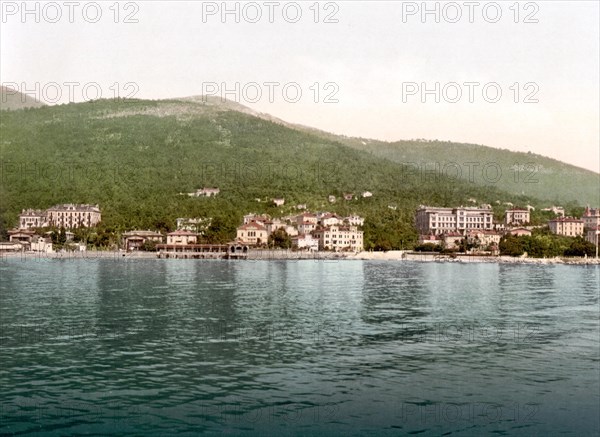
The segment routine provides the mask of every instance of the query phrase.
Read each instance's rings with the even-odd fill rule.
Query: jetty
[[[216,245],[218,244],[158,244],[156,247],[157,253],[157,257],[161,259],[247,259],[249,250],[248,246],[236,244]]]

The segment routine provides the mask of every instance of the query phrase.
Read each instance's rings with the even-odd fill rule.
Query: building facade
[[[268,240],[268,233],[266,227],[260,223],[256,222],[251,222],[240,226],[237,230],[237,241],[240,243],[250,245],[260,245],[267,244]]]
[[[530,223],[530,211],[527,209],[521,209],[515,208],[513,209],[507,209],[505,212],[505,224],[510,226],[515,225],[524,225]]]
[[[184,230],[193,231],[203,235],[210,225],[212,221],[212,218],[177,218],[176,221],[177,230]]]
[[[345,218],[344,221],[347,221],[349,225],[356,226],[363,226],[364,224],[364,218],[361,217],[356,215],[352,215]]]
[[[521,228],[514,228],[507,231],[506,234],[508,234],[516,236],[531,236],[532,234],[531,230],[525,228],[519,227]]]
[[[296,223],[299,225],[306,222],[312,223],[316,225],[318,223],[318,219],[316,215],[312,213],[305,213],[298,215],[296,218]]]
[[[258,215],[254,213],[252,213],[244,215],[243,220],[243,224],[248,224],[254,222],[258,223],[262,225],[271,220],[271,217],[267,215]]]
[[[69,229],[83,227],[95,227],[101,220],[101,212],[98,205],[78,204],[60,204],[52,207],[46,210],[39,210],[31,209],[23,210],[19,217],[19,227],[22,229],[29,229],[47,227],[62,227]]]
[[[565,213],[564,208],[559,206],[554,206],[550,207],[541,209],[541,211],[545,211],[552,212],[556,215],[564,217]]]
[[[586,234],[585,239],[589,242],[597,246],[598,246],[600,239],[600,226],[596,226],[598,227],[591,228],[587,228],[586,230]]]
[[[45,210],[28,209],[26,210],[22,210],[22,212],[19,216],[19,227],[22,229],[29,229],[47,227],[48,225],[47,219],[47,215]]]
[[[586,207],[585,211],[581,218],[583,220],[585,228],[594,228],[600,226],[600,208],[592,208]]]
[[[203,187],[205,188],[199,189],[192,193],[188,193],[188,196],[193,197],[213,197],[219,194],[221,189],[217,188],[209,188]]]
[[[474,230],[467,233],[467,241],[468,243],[476,245],[477,247],[485,249],[493,245],[497,245],[500,243],[501,235],[500,233],[494,231],[482,230]]]
[[[146,241],[152,241],[159,244],[163,242],[163,235],[157,232],[146,230],[134,230],[122,234],[122,246],[126,251],[139,250],[143,246]]]
[[[325,227],[336,225],[340,225],[343,224],[343,219],[337,215],[335,214],[327,214],[320,219],[320,224]]]
[[[194,232],[186,230],[178,230],[167,234],[167,245],[188,245],[197,243],[197,234]]]
[[[309,234],[303,234],[305,235],[300,235],[292,237],[292,247],[302,250],[318,251],[319,247],[319,240],[311,235]]]
[[[422,206],[416,211],[415,220],[416,227],[420,235],[424,234],[440,235],[446,233],[457,232],[463,234],[471,230],[492,230],[494,226],[493,221],[493,214],[492,209],[463,207],[457,208],[445,208]]]
[[[35,232],[31,230],[21,229],[15,229],[7,231],[9,238],[9,242],[15,242],[28,245],[30,244],[35,234]]]
[[[336,225],[332,226],[319,228],[313,232],[313,236],[319,240],[319,250],[350,251],[359,252],[363,250],[363,231],[359,231],[356,226],[339,226]]]
[[[551,220],[548,223],[550,231],[554,234],[574,237],[579,236],[583,236],[584,232],[584,221],[579,219],[573,218],[567,217],[569,218],[559,218]]]
[[[301,234],[309,234],[314,231],[317,227],[317,224],[310,221],[306,221],[299,224],[298,225],[298,233]]]
[[[443,247],[446,249],[458,249],[463,239],[463,235],[458,232],[447,232],[441,236],[443,243]]]
[[[54,227],[70,229],[82,227],[95,227],[101,220],[101,212],[98,205],[78,204],[61,204],[49,208],[46,212],[48,226]]]

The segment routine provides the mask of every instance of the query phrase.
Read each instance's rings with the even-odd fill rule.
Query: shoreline
[[[316,252],[296,252],[285,250],[254,250],[249,251],[247,259],[241,261],[311,260],[329,262],[336,262],[340,260],[391,261],[458,263],[534,264],[547,265],[555,264],[572,265],[600,265],[600,259],[590,257],[586,258],[526,258],[503,256],[459,255],[455,256],[404,251],[370,252],[366,251],[355,253]],[[59,252],[47,253],[25,252],[13,252],[0,254],[0,262],[10,259],[31,260],[82,260],[91,261],[103,259],[110,259],[124,261],[159,259],[156,252],[90,251],[82,252]]]

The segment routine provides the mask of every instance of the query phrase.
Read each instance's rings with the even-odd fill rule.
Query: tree
[[[426,243],[415,246],[414,250],[418,252],[440,252],[443,250],[442,249],[441,245],[432,243]]]
[[[501,256],[502,255],[515,256],[519,256],[523,255],[525,251],[523,247],[523,242],[519,237],[512,235],[507,235],[501,239],[499,246]]]
[[[291,238],[288,234],[284,229],[280,228],[275,231],[269,236],[268,241],[268,247],[287,249],[291,247],[292,243]]]
[[[57,240],[58,244],[63,245],[66,243],[67,239],[66,235],[66,231],[64,227],[61,227],[59,232]]]
[[[221,244],[229,242],[235,238],[237,226],[234,218],[230,216],[225,216],[221,215],[213,218],[210,225],[206,230],[205,237],[206,242],[210,244]]]
[[[582,257],[586,255],[589,256],[595,256],[595,245],[585,240],[581,237],[577,237],[571,244],[564,252],[564,256],[577,256]]]
[[[156,247],[157,243],[158,242],[149,239],[145,240],[140,249],[143,251],[147,251],[149,252],[156,251]]]

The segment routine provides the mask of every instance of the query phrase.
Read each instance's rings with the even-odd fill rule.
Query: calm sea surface
[[[52,260],[9,260],[0,261],[0,435],[36,435],[194,435],[200,432],[251,435],[442,435],[598,435],[600,402],[599,301],[600,268],[596,266],[557,266],[348,261],[328,262],[320,261]]]

